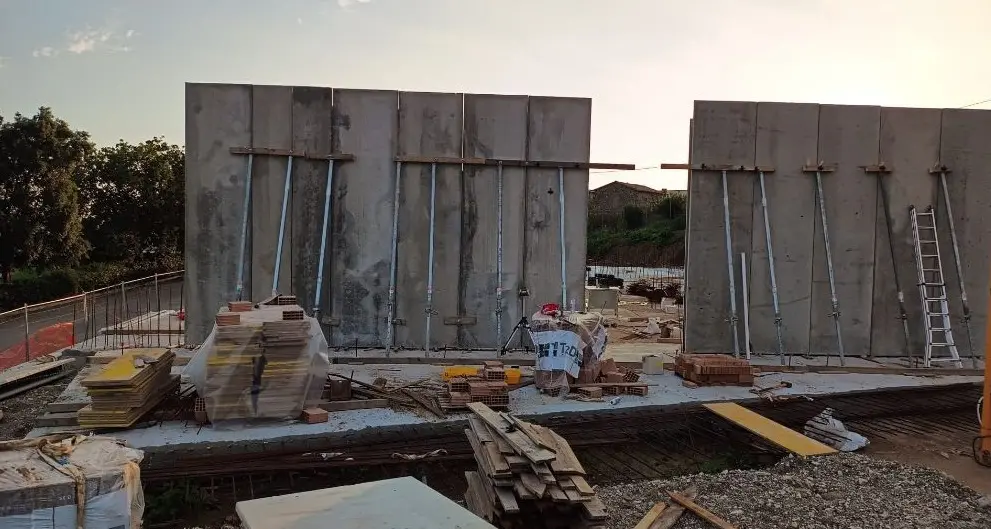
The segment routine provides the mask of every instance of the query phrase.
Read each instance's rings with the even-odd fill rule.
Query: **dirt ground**
[[[0,440],[22,439],[33,427],[36,418],[43,414],[49,402],[54,401],[65,389],[68,384],[69,378],[62,381],[34,389],[0,402],[0,411],[4,415],[0,420]]]
[[[925,437],[907,435],[884,439],[873,440],[864,453],[871,456],[902,463],[925,466],[944,472],[963,484],[983,494],[991,495],[991,468],[979,465],[973,458],[971,444],[978,431],[976,420],[973,433],[962,432]]]
[[[620,298],[618,315],[611,310],[602,311],[610,327],[608,330],[610,343],[651,343],[676,341],[680,343],[680,339],[676,337],[672,339],[670,332],[671,327],[680,327],[683,316],[683,306],[673,304],[672,300],[666,298],[662,304],[650,304],[644,297],[622,294]],[[657,319],[660,324],[662,333],[652,335],[647,333],[648,319]]]

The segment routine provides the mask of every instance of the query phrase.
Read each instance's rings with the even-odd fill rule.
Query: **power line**
[[[962,109],[971,107],[987,103],[991,103],[991,98],[973,103],[959,107],[958,108]]]
[[[654,166],[640,167],[631,170],[617,169],[594,170],[590,170],[590,174],[597,174],[617,172],[626,172],[647,170],[656,169],[660,169],[659,164]]]

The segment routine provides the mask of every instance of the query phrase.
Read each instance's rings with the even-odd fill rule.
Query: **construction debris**
[[[827,408],[807,422],[804,428],[804,434],[808,437],[817,440],[842,452],[853,452],[869,445],[869,440],[863,436],[847,429],[843,423],[833,417],[833,408]]]
[[[701,386],[752,386],[754,381],[754,370],[747,360],[722,354],[681,354],[676,357],[675,366],[675,372],[684,379]]]
[[[169,395],[175,393],[179,385],[179,376],[170,374],[175,354],[167,349],[136,349],[125,351],[120,358],[115,359],[97,372],[86,377],[81,382],[91,400],[91,404],[78,411],[78,424],[85,428],[127,428],[133,425]]]
[[[664,481],[636,482],[598,488],[597,493],[613,515],[606,526],[611,529],[629,529],[657,502],[671,500],[666,491],[685,490],[694,484],[698,493],[695,503],[737,527],[749,529],[817,529],[876,528],[927,529],[931,528],[984,529],[991,526],[991,506],[976,492],[958,483],[939,471],[882,460],[856,454],[839,454],[826,457],[802,458],[787,455],[774,467],[763,470],[731,470],[718,473],[681,476]],[[686,512],[676,527],[680,529],[713,529],[710,523]]]
[[[585,479],[585,472],[568,443],[552,430],[495,411],[481,403],[471,403],[467,406],[475,413],[469,420],[470,428],[465,430],[478,464],[478,472],[465,472],[468,486],[465,496],[466,504],[471,511],[500,528],[566,529],[575,528],[595,529],[603,527],[602,522],[609,517],[594,490]]]
[[[448,379],[447,394],[440,397],[440,405],[444,410],[461,409],[466,408],[469,403],[483,403],[492,408],[509,409],[509,387],[507,381],[507,370],[500,361],[486,361],[484,366],[476,371],[474,376],[463,375]],[[458,373],[466,372],[458,369]]]

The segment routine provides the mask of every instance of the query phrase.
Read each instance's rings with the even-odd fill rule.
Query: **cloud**
[[[4,56],[0,56],[0,69],[4,68],[9,61],[9,58]]]
[[[54,48],[50,46],[46,46],[38,49],[35,49],[32,53],[33,57],[43,57],[47,58],[54,57],[58,55],[59,51]]]
[[[337,0],[338,5],[343,8],[348,8],[356,4],[365,4],[370,2],[372,0]]]
[[[302,18],[297,18],[296,21],[299,26],[303,25],[303,21]]]
[[[136,33],[135,30],[131,29],[128,29],[125,34],[125,38],[129,39],[133,37]]]
[[[115,34],[109,30],[96,30],[88,29],[84,31],[80,31],[69,35],[69,43],[67,49],[70,53],[79,54],[94,51],[98,45],[108,42]]]

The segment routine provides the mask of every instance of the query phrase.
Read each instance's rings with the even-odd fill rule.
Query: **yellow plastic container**
[[[453,378],[462,377],[473,377],[478,376],[479,370],[480,368],[476,366],[451,366],[445,368],[442,374],[442,379],[446,382]]]
[[[519,368],[514,368],[506,367],[505,370],[505,379],[506,383],[512,385],[519,384],[521,377],[521,372]]]

